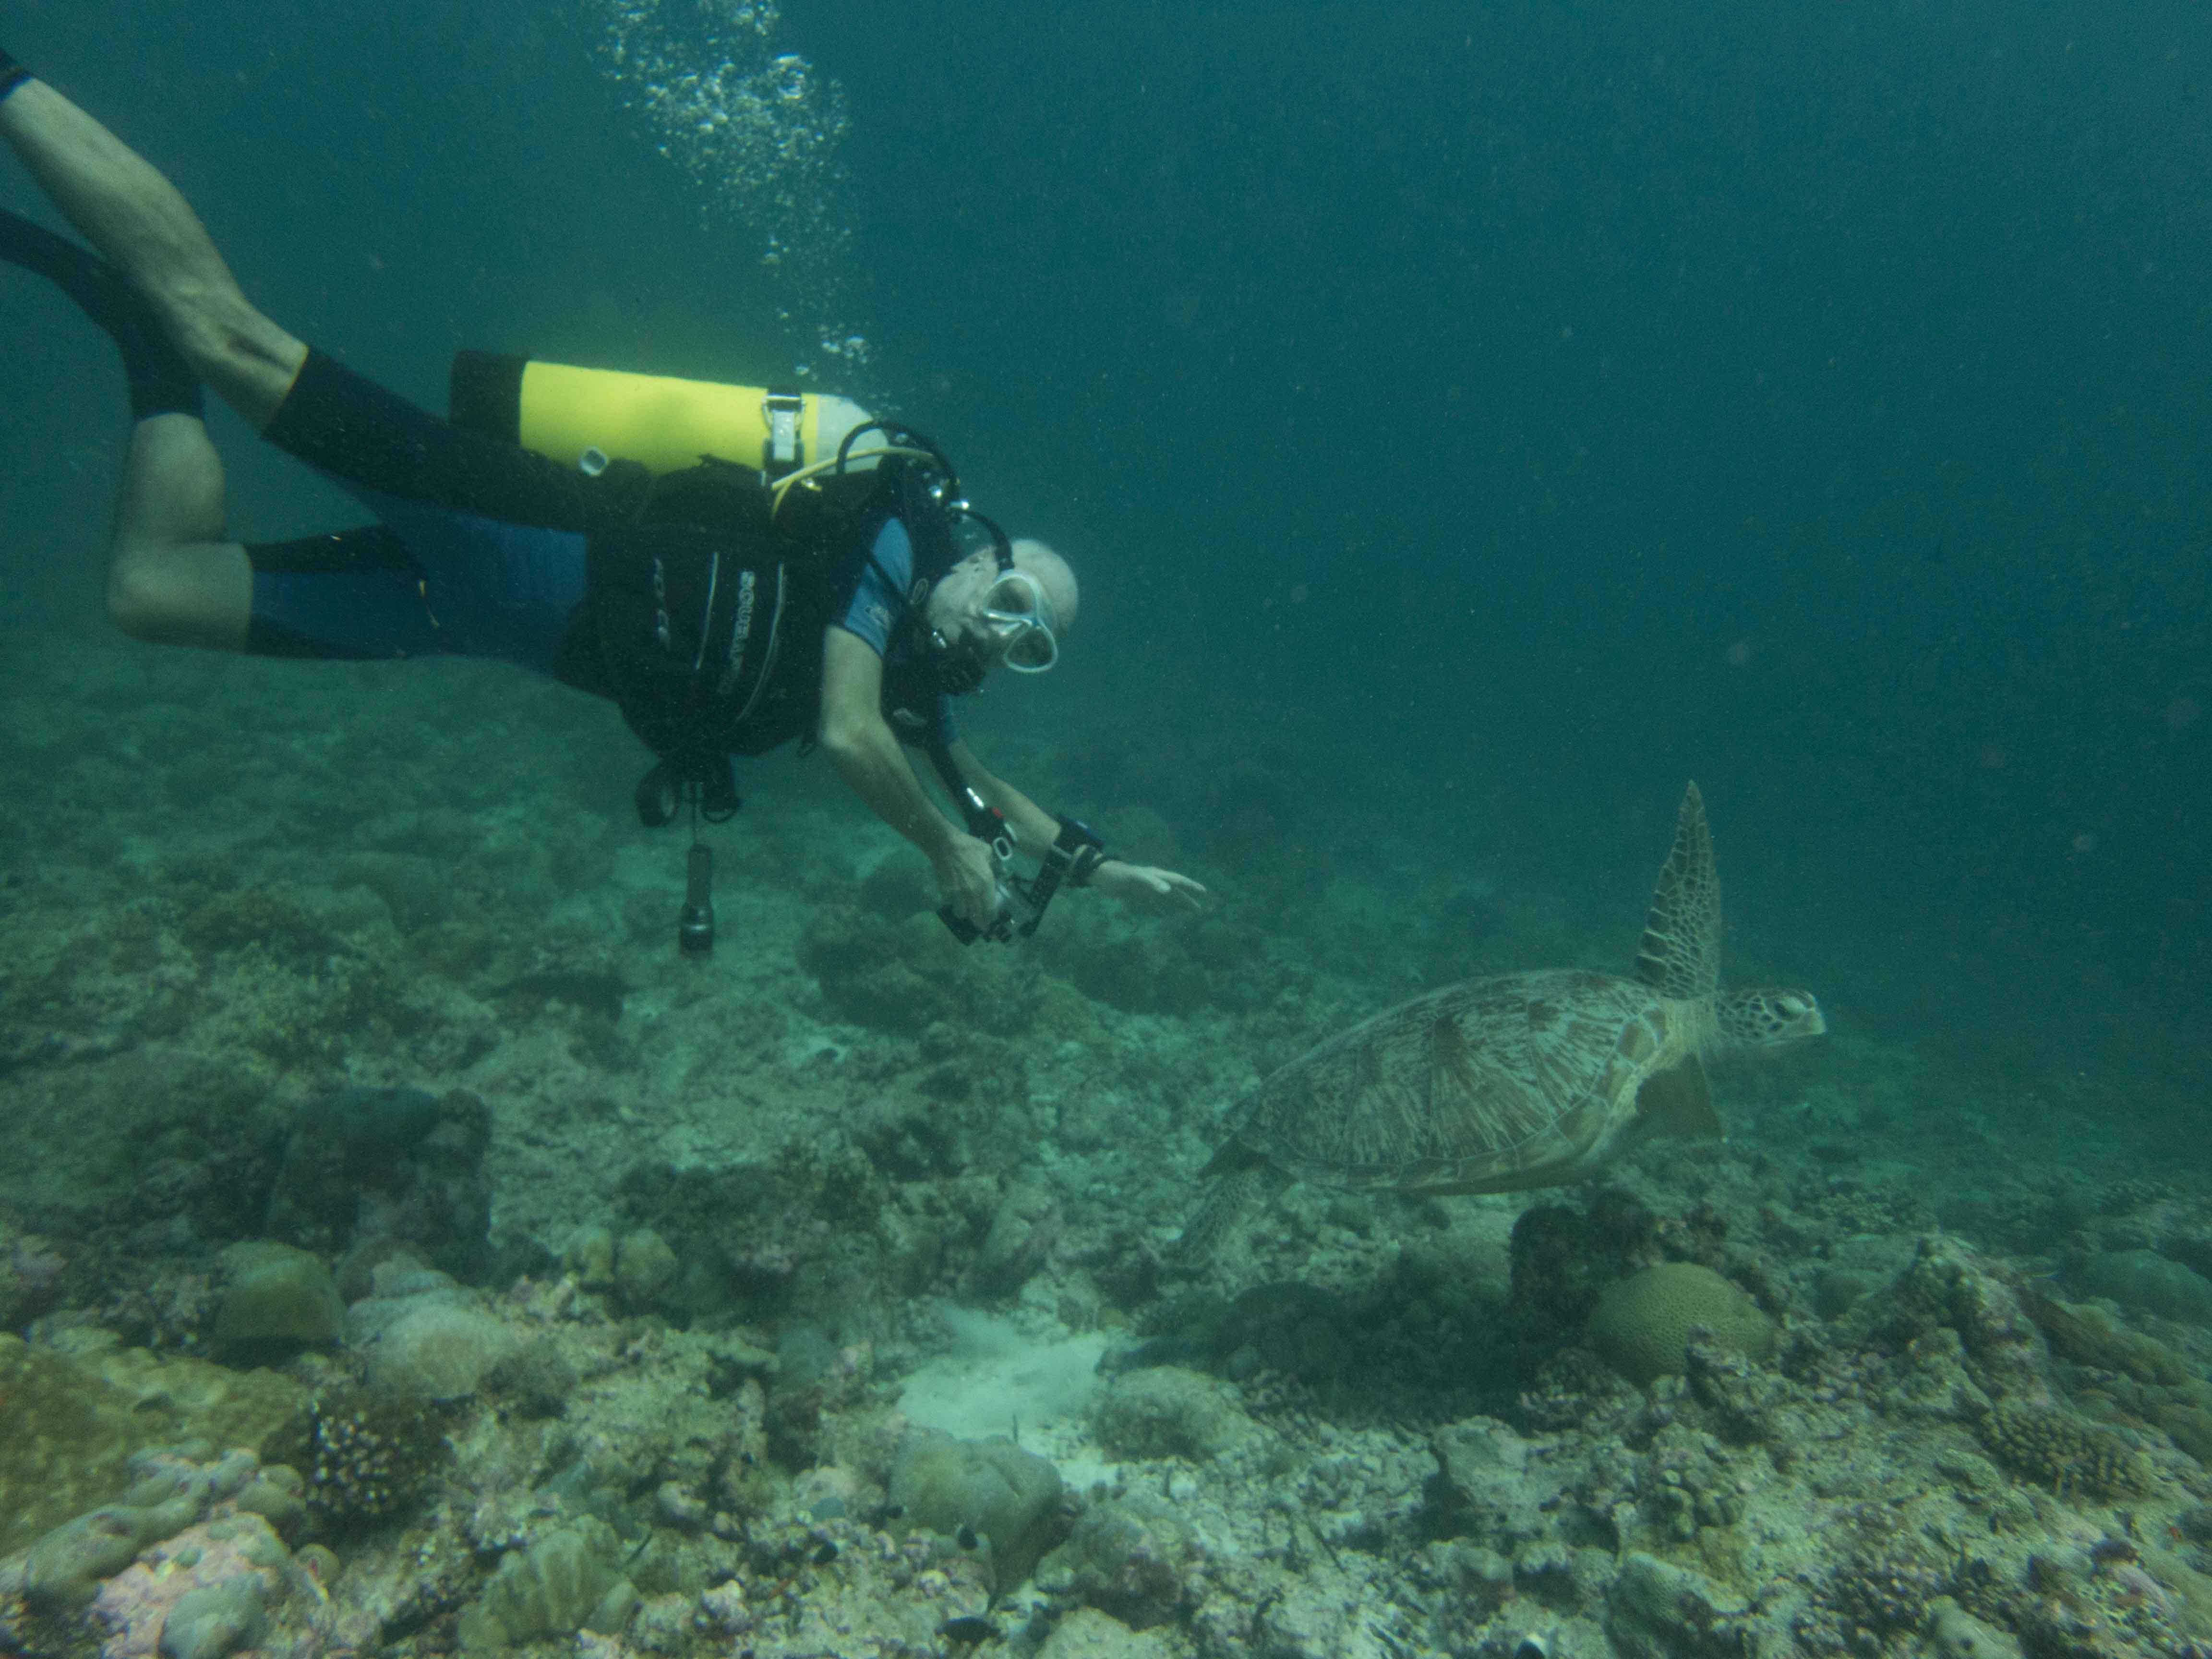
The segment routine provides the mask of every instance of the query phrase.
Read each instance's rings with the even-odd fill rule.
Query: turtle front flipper
[[[1244,1213],[1275,1194],[1288,1184],[1287,1176],[1255,1154],[1246,1160],[1223,1168],[1169,1253],[1170,1261],[1193,1272],[1208,1264],[1217,1246]],[[1224,1159],[1218,1154],[1214,1164],[1222,1165]]]
[[[1671,1000],[1688,1002],[1714,996],[1718,988],[1721,929],[1720,891],[1711,839],[1700,793],[1693,781],[1688,785],[1680,807],[1674,839],[1655,892],[1636,963],[1637,978]]]

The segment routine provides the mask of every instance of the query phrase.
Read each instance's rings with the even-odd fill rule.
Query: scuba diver
[[[952,465],[928,440],[839,399],[659,381],[641,407],[720,393],[724,428],[738,404],[753,453],[727,454],[681,430],[587,441],[591,424],[643,380],[464,352],[455,364],[453,420],[440,419],[374,385],[295,337],[251,306],[190,205],[164,176],[83,111],[0,51],[0,136],[91,250],[13,214],[0,213],[0,258],[52,280],[116,342],[128,375],[132,420],[106,593],[111,620],[138,640],[265,654],[362,659],[448,653],[500,658],[611,699],[657,758],[635,792],[641,818],[663,823],[688,805],[695,833],[684,948],[712,948],[696,827],[737,810],[732,754],[758,754],[790,740],[818,744],[861,801],[930,860],[954,933],[1004,939],[1032,931],[1057,886],[1083,886],[1194,904],[1204,890],[1187,875],[1115,859],[1084,824],[1051,814],[984,768],[955,732],[948,703],[997,667],[1032,673],[1053,667],[1079,603],[1073,572],[1043,543],[1011,539],[964,501]],[[227,540],[222,465],[202,422],[204,384],[280,448],[339,483],[370,509],[376,524],[280,544]],[[922,748],[962,813],[957,824],[932,800],[906,750]],[[1011,874],[1016,851],[1040,861],[1034,878]],[[630,456],[659,448],[658,467]]]

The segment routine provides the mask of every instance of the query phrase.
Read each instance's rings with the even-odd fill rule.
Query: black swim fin
[[[158,317],[128,278],[97,254],[20,215],[0,209],[0,259],[39,274],[54,283],[113,339],[125,361],[134,420],[173,411],[202,416],[204,408],[198,380],[169,337]]]

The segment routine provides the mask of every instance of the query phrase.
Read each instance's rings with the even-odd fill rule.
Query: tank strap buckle
[[[763,442],[763,472],[772,481],[805,465],[801,426],[805,405],[803,394],[769,392],[763,396],[763,410],[767,433]]]

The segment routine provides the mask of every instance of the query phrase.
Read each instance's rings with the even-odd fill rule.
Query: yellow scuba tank
[[[501,354],[463,349],[455,355],[450,378],[449,411],[454,424],[510,441],[562,464],[595,471],[591,455],[635,461],[659,474],[690,468],[708,456],[759,469],[774,478],[834,457],[847,435],[871,417],[849,399],[828,394],[773,392],[768,389],[562,365]],[[882,434],[870,431],[854,447],[857,454],[884,447]]]

